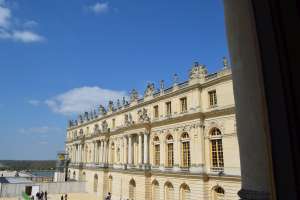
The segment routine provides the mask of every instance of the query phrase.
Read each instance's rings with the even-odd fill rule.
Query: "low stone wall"
[[[85,182],[81,182],[75,181],[73,182],[58,182],[38,183],[8,183],[0,184],[0,198],[3,197],[14,197],[21,196],[24,191],[26,186],[40,186],[40,191],[47,191],[48,194],[52,194],[71,193],[82,193],[86,192]]]

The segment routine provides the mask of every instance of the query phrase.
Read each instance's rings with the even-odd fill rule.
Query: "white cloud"
[[[7,28],[8,27],[10,23],[11,13],[10,9],[6,8],[1,6],[1,3],[0,6],[0,27],[5,28]]]
[[[12,16],[10,8],[6,6],[6,2],[4,0],[0,0],[0,39],[13,40],[13,41],[26,43],[41,42],[45,40],[44,37],[36,33],[32,30],[27,29],[32,28],[37,25],[37,22],[36,22],[32,20],[27,21],[21,25],[21,27],[16,23],[12,23],[19,20]]]
[[[18,132],[22,134],[47,134],[57,132],[63,131],[59,128],[55,127],[43,126],[39,126],[41,127],[37,127],[23,128],[19,129]]]
[[[83,87],[79,88],[76,88],[59,95],[45,101],[45,102],[49,107],[54,112],[62,114],[67,115],[77,114],[85,111],[89,111],[90,109],[94,108],[100,104],[106,106],[109,100],[115,101],[122,98],[124,96],[126,96],[126,92],[122,91],[116,91],[102,88],[98,87]]]
[[[14,31],[11,36],[12,36],[12,39],[18,41],[25,42],[23,43],[39,42],[43,41],[44,39],[43,37],[31,31]]]
[[[100,3],[98,2],[93,5],[89,6],[89,10],[97,14],[100,14],[105,13],[109,11],[109,6],[107,2],[103,3]]]
[[[40,105],[40,101],[38,100],[29,100],[28,103],[34,106],[36,106]]]

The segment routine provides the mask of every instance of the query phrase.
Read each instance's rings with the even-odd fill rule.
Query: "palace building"
[[[178,82],[178,76],[174,75],[173,86],[165,88],[163,80],[157,90],[153,84],[148,84],[142,97],[135,89],[130,92],[130,99],[114,102],[110,101],[107,108],[101,105],[97,110],[79,115],[78,119],[70,121],[67,131],[66,150],[70,159],[68,178],[82,181],[86,181],[86,192],[95,194],[101,199],[110,192],[113,200],[197,200],[201,199],[218,200],[232,200],[239,199],[237,193],[241,187],[241,180],[239,150],[236,130],[235,109],[231,70],[227,65],[227,61],[224,57],[222,69],[216,73],[208,74],[206,67],[195,62],[189,72],[189,79],[183,82]]]

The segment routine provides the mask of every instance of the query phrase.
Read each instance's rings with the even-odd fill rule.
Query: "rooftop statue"
[[[160,91],[163,91],[165,86],[164,84],[164,80],[161,80],[160,83]]]
[[[120,109],[121,105],[120,104],[120,100],[118,98],[117,103],[117,109]]]
[[[80,115],[78,117],[79,122],[82,123],[83,123],[83,117],[84,116]]]
[[[102,123],[102,130],[103,132],[107,132],[108,130],[108,124],[106,120],[105,119]]]
[[[89,121],[89,114],[90,113],[86,112],[84,114],[84,120]]]
[[[225,57],[224,56],[222,62],[223,60],[223,69],[229,68],[228,67],[228,59]]]
[[[131,89],[133,90],[130,92],[130,102],[133,102],[138,100],[138,93],[135,89]]]
[[[147,87],[144,93],[144,97],[152,96],[155,90],[154,85],[154,83],[149,83],[148,82]]]
[[[173,76],[173,84],[176,85],[178,84],[179,80],[179,78],[177,74],[175,73]]]
[[[71,127],[74,125],[74,124],[72,120],[69,120],[68,126]]]
[[[101,104],[99,107],[99,114],[103,116],[104,115],[106,114],[106,110]]]
[[[113,101],[109,101],[108,106],[108,111],[110,112],[114,111],[114,106]]]

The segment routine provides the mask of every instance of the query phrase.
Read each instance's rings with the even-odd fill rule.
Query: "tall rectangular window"
[[[183,98],[181,98],[180,101],[181,108],[181,112],[183,112],[187,111],[187,98],[185,97]]]
[[[215,140],[211,140],[211,150],[212,162],[212,166],[215,168],[223,168],[224,166],[223,151],[222,140],[220,139],[213,139]]]
[[[157,105],[153,107],[154,113],[154,118],[158,118],[159,116],[159,114],[158,105]]]
[[[187,140],[187,142],[182,142],[182,167],[190,167],[190,144]]]
[[[169,167],[173,167],[174,163],[174,158],[173,147],[173,143],[168,143],[167,146],[168,150],[167,148],[167,158],[168,156],[167,165]]]
[[[171,107],[171,102],[169,101],[170,102],[166,102],[166,115],[171,115],[172,112]]]
[[[157,166],[161,165],[160,164],[160,145],[158,144],[157,143],[154,147],[154,164]]]
[[[209,102],[210,106],[216,106],[217,104],[217,99],[216,90],[213,90],[208,92],[209,96]]]

